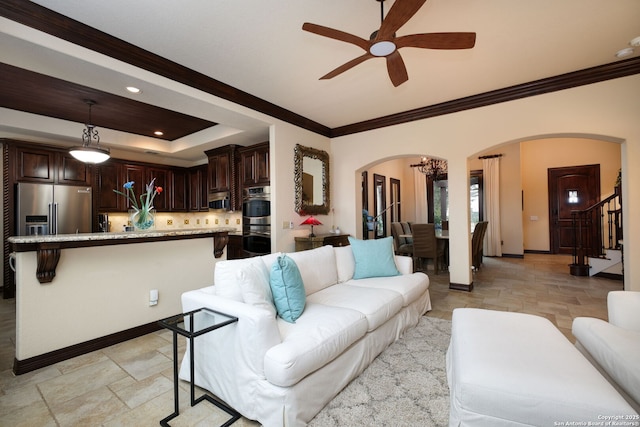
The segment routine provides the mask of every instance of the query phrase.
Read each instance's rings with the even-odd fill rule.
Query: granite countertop
[[[216,228],[196,229],[161,230],[138,232],[129,232],[87,233],[31,236],[13,236],[8,238],[9,243],[24,244],[47,243],[72,242],[105,241],[150,238],[156,238],[182,236],[211,235],[222,232],[227,232],[230,234],[235,234],[239,233],[236,227],[214,227]]]

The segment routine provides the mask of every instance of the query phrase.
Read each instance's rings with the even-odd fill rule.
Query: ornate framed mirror
[[[330,210],[330,189],[329,156],[327,152],[320,150],[296,144],[294,151],[294,174],[295,196],[295,211],[301,215],[309,215],[328,214]]]

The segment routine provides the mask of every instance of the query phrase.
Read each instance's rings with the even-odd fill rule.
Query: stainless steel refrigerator
[[[16,195],[17,199],[16,235],[70,234],[92,232],[92,198],[91,187],[27,183],[18,183]]]

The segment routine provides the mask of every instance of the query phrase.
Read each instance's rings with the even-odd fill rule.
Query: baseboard
[[[513,258],[522,259],[524,258],[524,254],[507,254],[503,253],[501,256],[504,258]]]
[[[592,277],[597,277],[606,278],[608,279],[620,281],[624,281],[624,275],[617,274],[604,272],[600,272],[596,274]]]
[[[449,289],[456,290],[471,292],[473,289],[473,282],[470,284],[462,284],[454,283],[450,282],[449,287]]]
[[[524,250],[524,253],[527,254],[527,253],[532,254],[551,254],[551,251],[547,250],[546,251],[542,250]]]
[[[14,364],[13,371],[16,376],[75,357],[101,349],[160,330],[161,328],[157,322],[153,322],[95,339],[64,348],[23,360],[14,359]]]

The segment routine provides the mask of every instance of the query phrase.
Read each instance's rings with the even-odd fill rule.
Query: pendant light
[[[92,106],[96,104],[95,101],[87,99],[83,101],[89,105],[89,121],[84,130],[82,136],[83,145],[81,146],[72,147],[69,152],[75,158],[85,163],[96,164],[104,162],[110,158],[110,152],[108,148],[103,148],[99,146],[100,139],[98,131],[92,123],[91,125],[91,116]],[[90,146],[95,140],[95,146]]]
[[[444,177],[448,172],[448,168],[447,161],[445,160],[426,157],[422,157],[420,163],[410,165],[410,167],[417,167],[420,172],[424,174],[429,178],[434,181],[438,181],[444,178]]]

